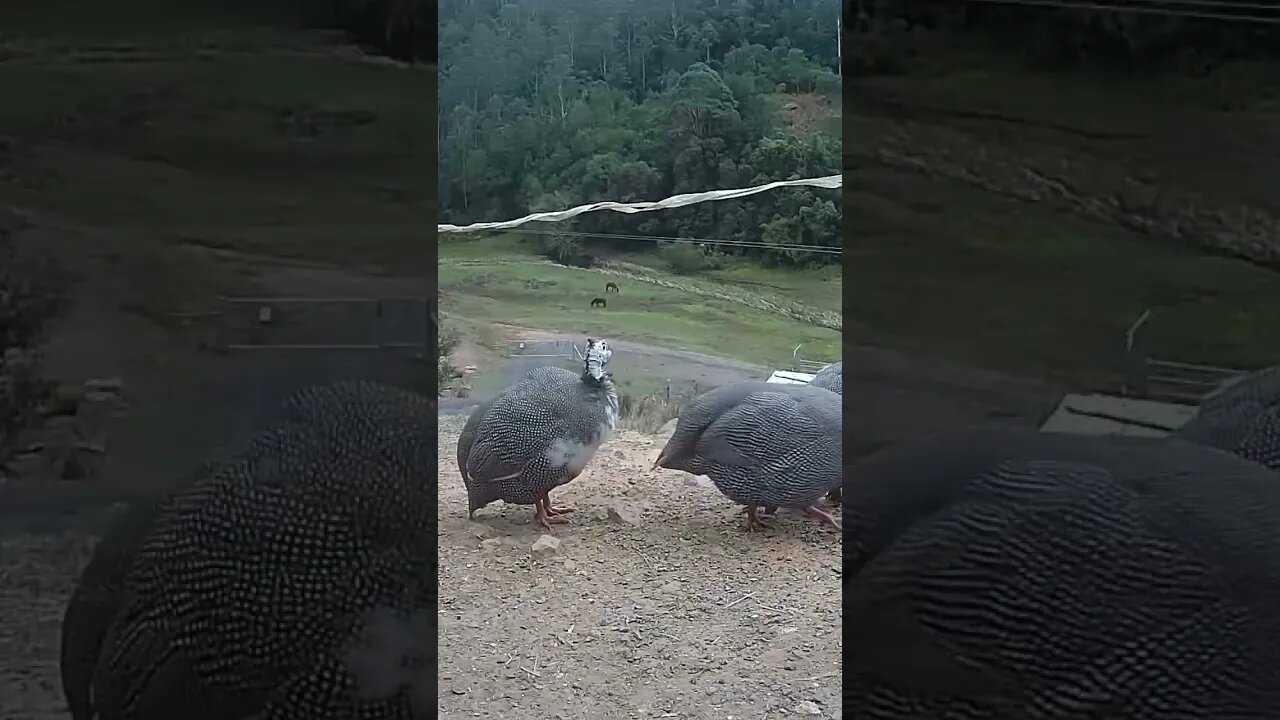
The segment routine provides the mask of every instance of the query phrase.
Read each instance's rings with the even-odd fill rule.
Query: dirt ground
[[[456,441],[463,417],[442,416],[439,439],[439,711],[442,718],[520,717],[564,719],[671,718],[716,720],[800,716],[840,718],[840,536],[806,516],[783,512],[769,531],[745,532],[735,507],[706,480],[650,467],[666,438],[624,431],[604,446],[580,478],[553,493],[556,504],[575,507],[569,522],[552,533],[561,544],[553,551],[535,552],[533,546],[545,532],[534,523],[532,508],[494,504],[467,519],[465,492],[456,464]]]
[[[0,720],[65,720],[68,716],[60,682],[57,663],[62,615],[66,599],[95,539],[83,533],[34,534],[30,533],[0,533],[0,619],[0,707]]]

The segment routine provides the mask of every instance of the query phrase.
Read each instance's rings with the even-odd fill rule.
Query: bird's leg
[[[807,514],[818,519],[826,524],[830,525],[838,531],[842,531],[842,527],[839,521],[834,518],[831,514],[815,506],[810,506],[803,509]]]
[[[777,513],[778,507],[765,507],[759,510],[759,516],[764,519],[771,519]],[[752,506],[745,506],[736,514],[740,516],[748,514],[748,513]]]
[[[535,504],[536,512],[535,519],[538,524],[550,532],[552,524],[566,524],[568,520],[558,515],[548,514],[547,509],[550,503],[546,493],[536,499]]]
[[[575,508],[567,507],[557,507],[552,505],[549,496],[549,492],[542,494],[542,500],[545,511],[548,516],[557,516],[567,514],[573,512]]]
[[[766,528],[769,527],[764,518],[760,516],[758,507],[753,505],[748,505],[745,509],[747,517],[747,523],[746,528],[748,531]]]

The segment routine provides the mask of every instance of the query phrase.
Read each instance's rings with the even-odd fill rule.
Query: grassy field
[[[1252,368],[1280,361],[1280,275],[1238,260],[1208,255],[1188,245],[1092,220],[1042,204],[1009,199],[966,182],[876,162],[849,149],[875,127],[937,143],[940,136],[953,144],[941,150],[959,158],[980,148],[1050,168],[1070,164],[1102,193],[1113,177],[1139,177],[1161,188],[1175,188],[1228,210],[1245,204],[1265,209],[1280,175],[1280,150],[1272,133],[1261,131],[1279,120],[1266,102],[1232,114],[1189,100],[1189,88],[1165,79],[1158,89],[1135,95],[1128,84],[1080,77],[1052,79],[989,66],[941,71],[936,76],[869,81],[860,90],[867,95],[914,105],[908,115],[866,113],[846,126],[846,276],[853,308],[845,319],[849,336],[1023,374],[1053,378],[1081,388],[1115,388],[1127,367],[1123,333],[1148,308],[1154,314],[1139,336],[1139,350],[1161,358]],[[978,110],[1014,120],[977,119],[963,114]]]
[[[794,347],[803,343],[802,355],[816,360],[839,357],[840,333],[730,302],[706,298],[655,285],[623,281],[623,293],[605,296],[603,288],[612,277],[583,269],[549,266],[514,236],[449,238],[441,241],[439,277],[444,294],[442,309],[471,322],[501,322],[522,326],[591,333],[774,366],[785,366]],[[737,273],[752,280],[733,287],[750,290],[761,282],[799,297],[815,298],[818,307],[839,309],[839,276],[829,270],[824,276],[835,281],[815,283],[810,275],[763,269],[739,269],[692,279],[702,285],[730,284]],[[589,304],[594,297],[608,297],[608,309],[592,309]],[[654,270],[679,283],[682,279]]]
[[[0,201],[70,222],[125,231],[163,243],[189,241],[244,250],[423,270],[434,262],[426,248],[434,198],[434,98],[434,72],[368,59],[339,46],[332,35],[302,32],[249,3],[216,4],[191,0],[140,3],[127,15],[84,0],[53,0],[0,10],[0,96],[0,136],[10,139],[10,150],[0,161]]]

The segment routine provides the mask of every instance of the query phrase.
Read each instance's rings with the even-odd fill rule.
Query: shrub
[[[689,242],[678,242],[666,246],[660,252],[660,256],[667,262],[674,273],[684,275],[692,275],[718,268],[723,264],[722,257],[705,252],[701,247]]]

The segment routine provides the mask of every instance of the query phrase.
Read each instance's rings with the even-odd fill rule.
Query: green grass
[[[140,22],[112,21],[120,14],[80,0],[57,0],[0,12],[10,57],[0,67],[0,133],[20,148],[10,168],[0,167],[0,201],[98,228],[128,230],[166,243],[185,239],[258,252],[422,270],[433,262],[428,247],[434,197],[434,73],[380,63],[360,63],[337,56],[331,36],[274,28],[286,21],[267,12],[186,0],[142,5]],[[20,41],[8,35],[10,29],[25,31]]]
[[[1155,314],[1140,335],[1141,350],[1166,359],[1256,368],[1280,359],[1280,275],[1237,260],[1216,257],[1029,204],[1002,199],[956,183],[865,167],[845,176],[853,220],[847,227],[847,282],[851,283],[852,315],[845,318],[847,333],[876,343],[910,348],[997,369],[1055,378],[1080,387],[1115,388],[1126,369],[1123,332],[1147,308]]]
[[[775,367],[785,366],[795,345],[804,344],[804,356],[818,359],[839,357],[839,333],[728,302],[705,298],[650,284],[628,282],[624,294],[608,295],[608,309],[590,309],[591,299],[604,296],[603,286],[611,277],[587,270],[530,264],[541,259],[529,253],[518,239],[507,236],[496,238],[471,238],[441,241],[439,279],[445,294],[441,308],[473,323],[500,322],[519,326],[588,333],[694,351]],[[504,261],[520,263],[455,266],[446,261],[463,259],[497,263]]]

